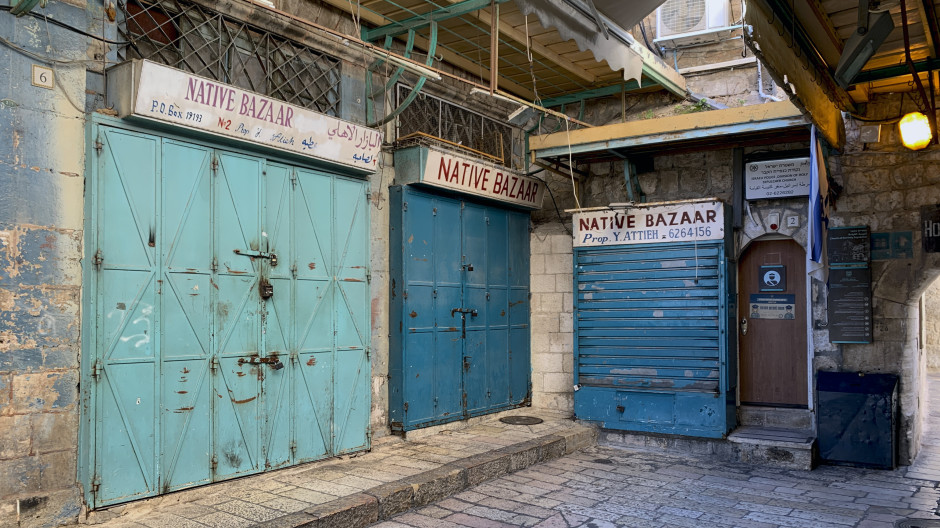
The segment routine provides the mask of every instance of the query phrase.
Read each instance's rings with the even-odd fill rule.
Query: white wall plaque
[[[540,208],[545,189],[542,181],[512,171],[507,168],[436,150],[429,149],[424,171],[420,178],[423,183],[488,198],[532,208]]]
[[[809,157],[753,162],[747,163],[745,167],[745,178],[746,200],[773,198],[782,198],[800,196],[808,196],[810,191],[810,161]]]
[[[575,247],[622,245],[627,244],[719,240],[724,238],[724,204],[716,201],[699,201],[701,202],[678,203],[610,209],[577,213],[573,215],[573,234]]]
[[[369,172],[376,170],[383,139],[382,132],[238,88],[144,60],[135,60],[124,63],[109,70],[109,93],[117,94],[113,103],[120,117],[134,116],[178,125],[311,157]]]

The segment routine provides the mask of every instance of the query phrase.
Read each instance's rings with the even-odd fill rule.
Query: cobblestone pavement
[[[899,519],[940,519],[936,514],[940,495],[937,481],[906,477],[907,468],[891,471],[825,466],[809,471],[788,470],[727,463],[689,456],[597,446],[478,485],[422,508],[415,509],[373,526],[377,528],[526,527],[551,528],[583,527],[602,528],[618,526],[715,528],[738,527],[785,527],[830,528],[853,526],[863,528],[892,528]]]

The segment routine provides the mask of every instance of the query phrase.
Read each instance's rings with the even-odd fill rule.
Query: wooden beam
[[[444,48],[438,46],[436,54],[452,65],[457,67],[468,73],[480,71],[481,65],[474,62]],[[504,78],[501,82],[502,88],[530,100],[534,98],[534,92],[527,87]],[[378,25],[388,24],[388,20],[384,17],[369,11],[361,11],[360,15],[362,20]],[[350,3],[346,0],[322,0],[323,2],[350,14]],[[426,52],[430,44],[427,38],[415,36],[415,45]],[[479,87],[479,84],[468,80],[464,81]],[[487,73],[490,69],[483,67]]]
[[[533,37],[531,40],[530,49],[554,63],[563,69],[589,83],[596,83],[596,76],[559,54],[553,51],[546,46],[537,42]],[[510,25],[501,21],[499,24],[499,32],[512,40],[525,46],[526,44],[526,37],[524,33],[519,31]],[[489,12],[479,11],[471,15],[489,26],[492,22],[492,17]]]
[[[806,111],[830,145],[837,149],[841,149],[845,142],[845,130],[841,113],[842,109],[850,110],[854,108],[854,103],[847,93],[836,85],[827,70],[817,66],[807,56],[810,50],[802,50],[801,55],[797,56],[790,41],[791,32],[783,28],[780,18],[764,0],[749,2],[745,23],[753,28],[752,38],[754,51],[762,62],[770,67],[779,77],[778,82],[785,76],[788,84],[785,88],[790,93],[795,92],[795,98]]]
[[[780,122],[805,123],[800,110],[788,101],[770,103],[666,117],[655,119],[633,121],[530,137],[530,151],[541,151],[557,148],[565,150],[570,147],[577,151],[577,146],[595,144],[602,151],[606,145],[627,139],[655,136],[669,136],[672,141],[682,141],[690,132],[705,133],[712,129],[737,127],[743,125],[759,128],[761,123]]]
[[[935,6],[932,0],[917,0],[917,5],[926,38],[930,58],[935,59],[938,55],[938,46],[940,46],[940,29],[938,29],[938,24]]]

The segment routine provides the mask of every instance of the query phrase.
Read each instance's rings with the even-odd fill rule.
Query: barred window
[[[180,0],[159,0],[152,2],[140,0],[128,0],[119,4],[122,21],[119,27],[123,38],[130,43],[122,50],[122,59],[141,58],[168,65],[205,77],[269,96],[328,115],[338,116],[340,101],[341,61],[318,51],[209,9]]]
[[[513,128],[508,125],[435,97],[422,93],[398,116],[398,138],[417,132],[421,132],[480,151],[503,160],[503,165],[510,166],[512,157]],[[411,88],[399,83],[397,92],[399,104],[408,96]]]

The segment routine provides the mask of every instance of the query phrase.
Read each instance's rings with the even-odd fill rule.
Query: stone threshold
[[[717,439],[622,431],[602,430],[599,434],[598,443],[605,446],[668,451],[676,453],[715,457],[721,461],[763,465],[781,468],[807,470],[813,469],[817,458],[815,436],[812,431],[800,429],[771,428],[756,426],[743,426],[736,429],[724,439]]]
[[[367,526],[413,508],[424,506],[489,480],[596,445],[596,427],[579,423],[566,414],[542,409],[524,408],[513,412],[542,418],[545,422],[534,425],[512,425],[500,422],[497,415],[423,431],[412,440],[390,435],[377,439],[370,450],[189,489],[88,512],[80,516],[79,523],[107,528],[143,528],[147,526],[192,526],[353,528]]]
[[[541,462],[555,459],[595,444],[597,432],[591,427],[575,426],[567,430],[499,448],[482,454],[470,456],[415,475],[368,489],[356,494],[344,497],[256,525],[265,528],[351,528],[364,527],[414,508],[424,506],[494,478],[515,472]]]

